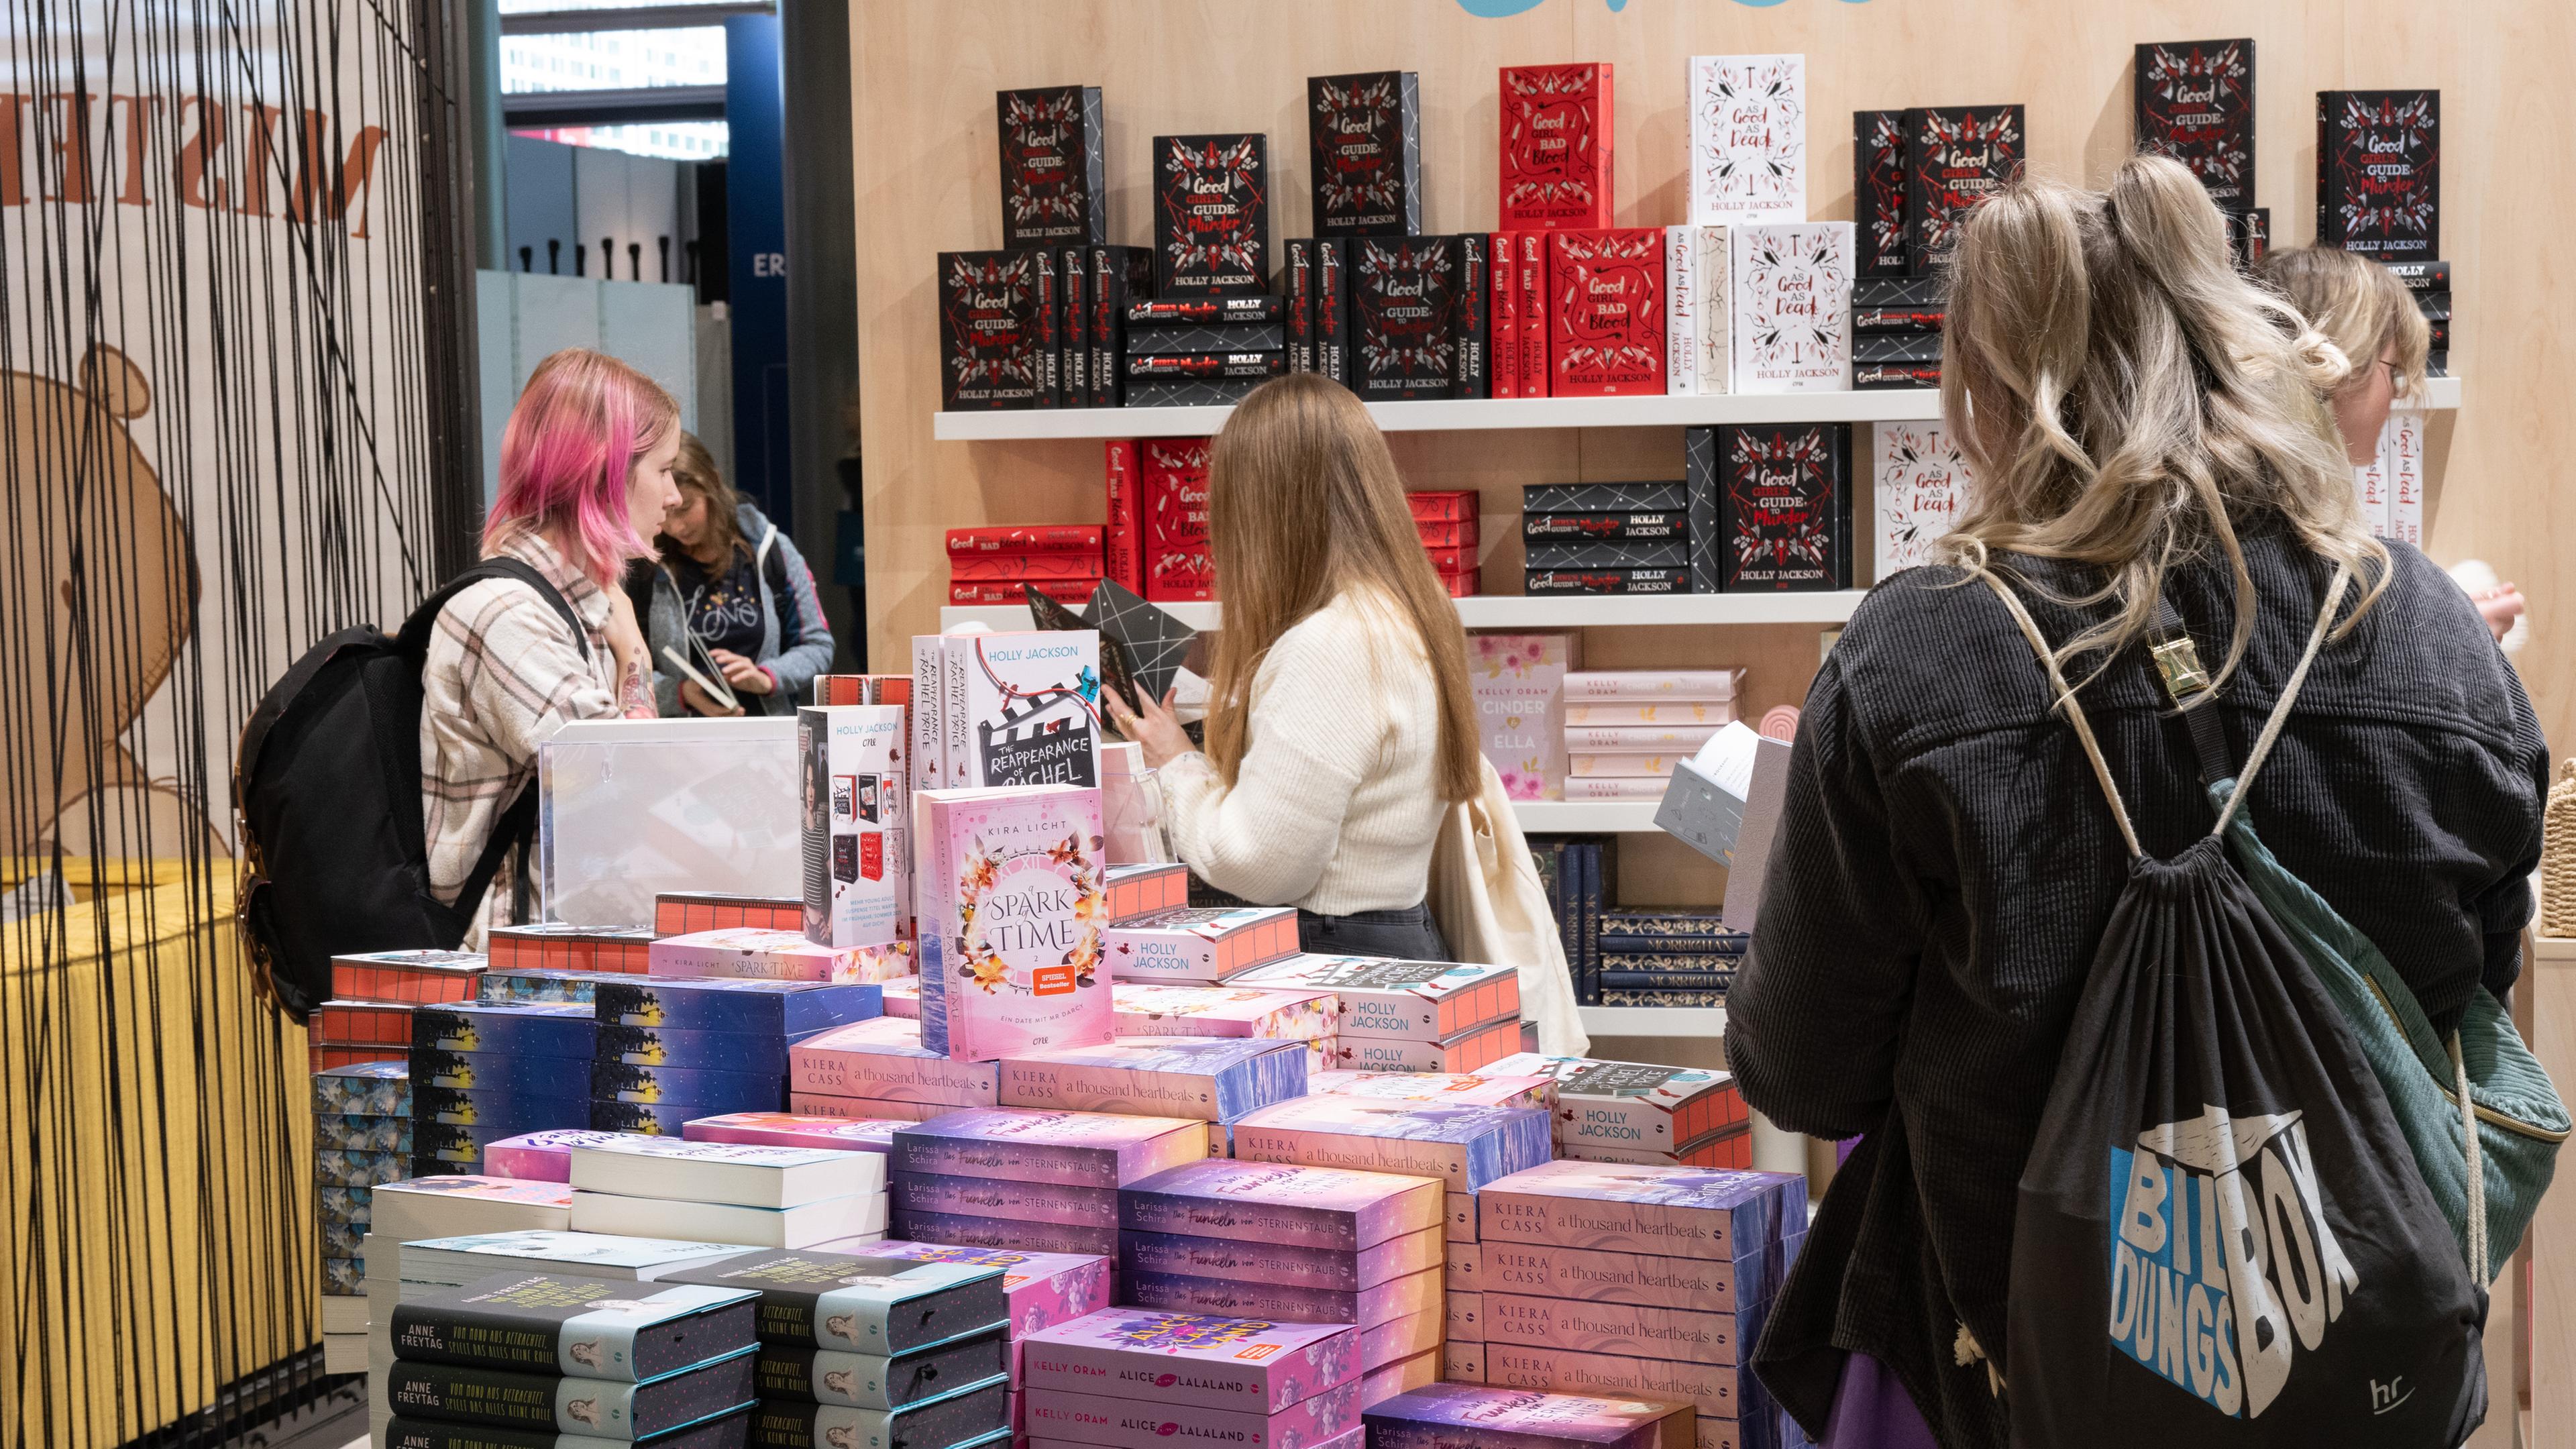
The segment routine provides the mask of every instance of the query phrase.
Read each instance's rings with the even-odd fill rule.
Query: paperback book
[[[764,1344],[759,1353],[758,1382],[764,1400],[807,1400],[865,1410],[889,1411],[944,1396],[960,1386],[981,1388],[989,1384],[1006,1384],[1009,1358],[1006,1338],[997,1325],[994,1330],[928,1346],[906,1355],[863,1354],[774,1343]]]
[[[1402,1101],[1524,1107],[1553,1111],[1554,1083],[1547,1077],[1489,1072],[1457,1074],[1336,1070],[1309,1078],[1308,1095],[1343,1095]]]
[[[890,944],[909,933],[908,832],[905,710],[898,706],[804,706],[797,711],[797,740],[802,769],[803,933],[809,941],[836,949]]]
[[[1689,1404],[1640,1399],[1624,1393],[1608,1397],[1487,1387],[1471,1383],[1444,1382],[1427,1385],[1373,1404],[1363,1413],[1371,1449],[1692,1449],[1695,1413]]]
[[[1112,1262],[1106,1257],[889,1240],[852,1249],[860,1255],[893,1259],[1000,1267],[1009,1311],[1009,1331],[1014,1339],[1109,1306]]]
[[[1126,1037],[1107,1045],[1067,1049],[1006,1058],[1000,1063],[1002,1106],[1071,1112],[1102,1112],[1228,1122],[1260,1107],[1300,1095],[1305,1087],[1308,1053],[1299,1041],[1205,1037]]]
[[[1264,134],[1160,136],[1153,138],[1156,232],[1155,285],[1158,298],[1257,293],[1266,290],[1268,278],[1269,177]]]
[[[687,1141],[723,1142],[883,1153],[890,1150],[893,1130],[908,1119],[850,1119],[776,1112],[742,1112],[696,1118],[685,1123],[682,1135]]]
[[[1554,1081],[1555,1140],[1642,1151],[1668,1151],[1745,1125],[1748,1112],[1730,1072],[1524,1053],[1506,1057],[1494,1065],[1498,1074],[1547,1076]]]
[[[664,938],[651,943],[651,975],[658,978],[713,978],[850,985],[876,984],[912,973],[913,943],[906,941],[844,947],[817,944],[800,932],[741,927]]]
[[[1096,1113],[995,1108],[959,1112],[897,1130],[890,1165],[898,1171],[1113,1188],[1205,1156],[1206,1132],[1201,1120]]]
[[[1340,1008],[1334,993],[1316,989],[1271,989],[1136,982],[1113,983],[1114,1019],[1120,1038],[1251,1038],[1312,1043],[1333,1036],[1338,1028]]]
[[[1441,1229],[1431,1227],[1393,1235],[1366,1249],[1347,1250],[1260,1243],[1243,1239],[1128,1231],[1121,1233],[1116,1247],[1122,1280],[1150,1274],[1272,1285],[1300,1291],[1359,1292],[1439,1268],[1445,1255]]]
[[[1119,1195],[1119,1226],[1132,1231],[1234,1239],[1292,1247],[1356,1251],[1440,1225],[1443,1208],[1444,1186],[1433,1178],[1299,1165],[1213,1159],[1177,1167],[1122,1188]]]
[[[1496,1021],[1516,1021],[1520,1012],[1518,968],[1482,963],[1421,962],[1369,957],[1333,957],[1302,954],[1235,974],[1225,984],[1269,990],[1298,988],[1331,991],[1341,1003],[1340,1037],[1389,1038],[1432,1043]]]
[[[791,1048],[788,1083],[792,1092],[830,1097],[913,1102],[948,1110],[960,1107],[995,1105],[998,1073],[993,1060],[952,1059],[944,1052],[925,1047],[918,1019],[883,1017],[828,1030]]]
[[[1347,1097],[1307,1097],[1263,1108],[1235,1126],[1235,1154],[1240,1160],[1293,1163],[1438,1177],[1448,1189],[1472,1192],[1497,1179],[1548,1160],[1550,1139],[1549,1116],[1529,1109],[1456,1105],[1425,1105]]]
[[[1309,78],[1308,89],[1313,224],[1318,236],[1409,236],[1421,230],[1422,193],[1419,79],[1409,70]]]
[[[1050,783],[996,791],[926,791],[915,794],[916,834],[923,851],[923,964],[919,1027],[922,1048],[965,1060],[994,1059],[1030,1050],[1106,1043],[1112,1035],[1112,1009],[1102,962],[1103,874],[1099,791]]]
[[[1613,225],[1613,66],[1601,63],[1554,66],[1503,67],[1500,71],[1498,203],[1501,229],[1509,234],[1557,229],[1604,229]]]
[[[1262,1320],[1114,1307],[1028,1336],[1023,1349],[1021,1383],[1029,1390],[1063,1389],[1177,1404],[1273,1414],[1351,1381],[1359,1373],[1358,1334],[1347,1325],[1278,1323]]]
[[[1102,947],[1114,979],[1124,982],[1215,984],[1236,973],[1294,954],[1297,944],[1297,918],[1292,907],[1185,907],[1113,924],[1102,933]]]
[[[1107,232],[1103,178],[1105,135],[1100,87],[1071,86],[998,92],[997,105],[1001,162],[1004,245],[1010,248],[1105,244]]]
[[[1689,221],[1695,225],[1728,225],[1747,222],[1804,222],[1807,218],[1805,64],[1804,55],[1694,56],[1688,62],[1689,145]]]
[[[1778,1241],[1785,1229],[1805,1222],[1805,1185],[1796,1174],[1597,1164],[1563,1160],[1544,1163],[1487,1185],[1478,1197],[1480,1241],[1488,1243],[1541,1243],[1563,1247],[1733,1259]]]

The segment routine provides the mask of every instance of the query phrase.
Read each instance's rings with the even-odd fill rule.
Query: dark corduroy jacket
[[[1751,950],[1730,996],[1726,1054],[1749,1104],[1785,1128],[1833,1139],[1868,1134],[1833,1184],[1758,1350],[1762,1378],[1810,1428],[1821,1429],[1845,1349],[1876,1353],[1904,1383],[1946,1446],[2003,1444],[2007,1421],[1982,1365],[1956,1362],[1959,1327],[2001,1359],[2016,1183],[2035,1136],[2077,997],[2128,866],[2114,820],[2068,723],[2050,713],[2044,672],[1997,598],[1953,569],[1916,569],[1881,583],[1863,603],[1813,683],[1795,743],[1788,792]],[[2261,836],[2283,863],[2383,950],[2446,1036],[2480,983],[2501,994],[2515,980],[2547,782],[2547,752],[2525,693],[2462,590],[2412,547],[2392,543],[2393,577],[2355,633],[2324,648],[2248,801]],[[2079,692],[2148,854],[2170,858],[2212,827],[2184,726],[2171,716],[2143,647],[2133,645]],[[2218,703],[2232,758],[2241,763],[2305,642],[2329,570],[2276,527],[2256,527],[2245,541],[2260,608],[2250,651]],[[2167,588],[2212,669],[2224,658],[2234,595],[2221,561],[2179,569]],[[2000,561],[2049,639],[2062,642],[2086,622],[2032,583],[2070,597],[2096,582],[2074,566],[2016,556]],[[2080,682],[2099,655],[2067,670]]]

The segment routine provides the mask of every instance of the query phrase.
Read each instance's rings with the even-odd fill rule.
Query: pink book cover
[[[952,1107],[991,1106],[998,1100],[998,1070],[993,1062],[952,1059],[923,1045],[919,1022],[891,1017],[877,1017],[829,1029],[790,1048],[788,1084],[791,1092],[942,1104]]]
[[[1107,974],[1099,971],[1106,913],[1100,791],[1065,784],[978,791],[925,791],[915,795],[922,890],[923,977],[919,1019],[923,1046],[961,1060],[989,1060],[1030,1051],[1107,1042],[1113,1034]]]
[[[1489,1338],[1484,1348],[1487,1384],[1604,1395],[1627,1395],[1690,1403],[1702,1417],[1737,1420],[1746,1414],[1745,1390],[1752,1387],[1750,1371],[1736,1366],[1693,1363],[1508,1344]]]
[[[1479,1244],[1472,1239],[1465,1241],[1450,1239],[1445,1243],[1444,1282],[1450,1292],[1471,1292],[1480,1290],[1482,1273]]]
[[[887,1121],[902,1124],[923,1121],[961,1109],[951,1104],[910,1102],[878,1098],[851,1097],[809,1092],[791,1092],[787,1101],[791,1115],[845,1119],[854,1122]]]
[[[1472,1268],[1468,1278],[1484,1291],[1650,1307],[1730,1312],[1767,1298],[1780,1284],[1775,1255],[1761,1249],[1737,1258],[1676,1256],[1573,1248],[1537,1243],[1483,1242],[1465,1246]]]
[[[1187,905],[1188,868],[1179,862],[1112,864],[1107,871],[1108,910],[1111,922],[1121,922]]]
[[[1189,1036],[1134,1036],[1107,1044],[1009,1057],[1000,1062],[1002,1106],[1067,1111],[1088,1111],[1194,1119],[1214,1123],[1229,1121],[1254,1108],[1301,1094],[1308,1059],[1304,1043],[1256,1038]]]
[[[1373,1449],[1689,1449],[1693,1441],[1693,1409],[1681,1403],[1641,1401],[1632,1395],[1593,1396],[1482,1386],[1472,1381],[1429,1384],[1371,1406],[1367,1415]],[[1485,1377],[1481,1353],[1460,1354],[1454,1344],[1445,1364],[1454,1379],[1463,1367],[1477,1379]]]
[[[1711,723],[1618,725],[1610,726],[1568,726],[1563,733],[1568,751],[1615,753],[1671,753],[1692,754],[1723,729],[1724,721]]]
[[[1023,1354],[1023,1392],[1049,1389],[1272,1414],[1353,1380],[1359,1372],[1357,1334],[1349,1325],[1280,1323],[1272,1320],[1114,1307],[1031,1335]]]
[[[1452,1244],[1477,1241],[1475,1195],[1471,1192],[1452,1192],[1445,1193],[1444,1238]]]
[[[1483,1344],[1454,1342],[1444,1344],[1442,1355],[1442,1377],[1445,1382],[1459,1384],[1482,1384],[1484,1379]],[[1436,1444],[1445,1449],[1468,1449],[1472,1446],[1493,1441],[1453,1436],[1448,1438],[1395,1441],[1420,1444],[1427,1447]]]
[[[893,1130],[912,1118],[849,1119],[836,1116],[772,1112],[744,1112],[693,1119],[683,1124],[683,1140],[839,1150],[889,1151]]]
[[[1119,1193],[1119,1225],[1130,1230],[1241,1240],[1272,1245],[1354,1251],[1439,1224],[1445,1197],[1440,1183],[1432,1178],[1273,1163],[1211,1159],[1178,1167],[1132,1184]]]
[[[1441,1265],[1445,1246],[1437,1228],[1425,1228],[1355,1251],[1265,1244],[1236,1239],[1124,1231],[1117,1248],[1123,1274],[1151,1273],[1220,1278],[1336,1292],[1355,1292]]]
[[[1345,1034],[1338,1037],[1337,1066],[1353,1070],[1465,1074],[1487,1067],[1517,1052],[1520,1022],[1514,1017],[1487,1023],[1432,1042]]]
[[[1521,800],[1561,800],[1566,769],[1564,680],[1570,668],[1581,667],[1581,635],[1568,633],[1506,634],[1478,633],[1468,639],[1470,679],[1484,756],[1495,768],[1510,798]]]
[[[1552,1080],[1532,1075],[1477,1073],[1439,1073],[1350,1069],[1329,1071],[1308,1078],[1308,1095],[1345,1096],[1424,1103],[1457,1102],[1481,1105],[1554,1109]]]
[[[1437,1350],[1443,1339],[1445,1313],[1441,1308],[1433,1307],[1360,1330],[1361,1338],[1361,1365],[1364,1370],[1372,1370],[1423,1353]]]
[[[1566,707],[1566,726],[1569,732],[1579,729],[1705,729],[1712,732],[1738,717],[1733,702],[1652,698],[1643,700],[1571,701]]]
[[[1113,1188],[1081,1187],[990,1177],[968,1177],[898,1171],[889,1175],[890,1210],[899,1213],[936,1213],[1016,1219],[1032,1222],[1115,1229],[1118,1219],[1118,1191]]]
[[[1527,1109],[1376,1101],[1347,1097],[1303,1097],[1258,1110],[1235,1124],[1234,1150],[1236,1158],[1439,1177],[1447,1190],[1471,1191],[1497,1178],[1548,1161],[1550,1125],[1546,1114]]]
[[[1428,1268],[1357,1290],[1291,1288],[1278,1284],[1172,1274],[1136,1272],[1122,1279],[1121,1294],[1130,1306],[1187,1312],[1270,1318],[1279,1321],[1310,1323],[1346,1323],[1365,1328],[1441,1307],[1445,1295],[1440,1272]]]
[[[1370,1369],[1362,1375],[1360,1382],[1360,1400],[1363,1411],[1388,1398],[1435,1383],[1440,1379],[1440,1348],[1436,1345],[1417,1354]]]
[[[1485,1308],[1485,1326],[1479,1336],[1490,1342],[1706,1364],[1739,1364],[1761,1329],[1763,1304],[1740,1311],[1653,1307],[1495,1292],[1478,1295]]]
[[[1479,1197],[1479,1237],[1487,1242],[1528,1242],[1684,1256],[1738,1257],[1782,1237],[1793,1194],[1797,1225],[1804,1225],[1805,1184],[1802,1175],[1619,1165],[1559,1160],[1487,1184]]]
[[[1030,1389],[1023,1392],[1024,1426],[1033,1444],[1050,1438],[1115,1449],[1163,1449],[1167,1446],[1240,1446],[1244,1449],[1303,1449],[1345,1436],[1362,1422],[1358,1380],[1354,1379],[1272,1414],[1083,1394],[1057,1389]]]
[[[1105,933],[1104,946],[1113,979],[1129,982],[1176,982],[1214,985],[1230,974],[1285,957],[1298,951],[1297,913],[1290,907],[1181,908],[1114,925]]]
[[[1446,1295],[1445,1305],[1447,1314],[1444,1332],[1449,1341],[1483,1342],[1486,1337],[1483,1320],[1485,1295],[1478,1292],[1457,1292]]]
[[[909,1211],[889,1213],[889,1231],[917,1241],[936,1241],[988,1248],[1016,1248],[1053,1253],[1114,1255],[1120,1234],[1112,1227],[1036,1222],[1019,1218],[987,1216],[982,1214]]]
[[[1004,1271],[1004,1287],[1010,1310],[1009,1331],[1016,1340],[1055,1324],[1106,1308],[1112,1295],[1112,1259],[1105,1255],[1067,1254],[892,1240],[846,1249],[827,1244],[816,1251],[842,1251],[871,1256],[1001,1267]]]
[[[879,983],[913,974],[912,943],[899,941],[882,944],[839,948],[812,943],[799,931],[736,927],[661,938],[649,943],[650,974],[662,977],[791,980],[839,983]]]
[[[1629,776],[1568,776],[1566,799],[1580,801],[1660,801],[1668,783],[1667,779]]]
[[[883,983],[883,1012],[887,1017],[919,1021],[920,983],[918,976],[908,976]]]
[[[1517,1019],[1520,1011],[1518,972],[1514,967],[1479,963],[1425,962],[1368,957],[1345,957],[1299,954],[1240,973],[1224,984],[1246,988],[1331,990],[1341,1004],[1337,1035],[1437,1042],[1491,1021]]]
[[[622,1135],[581,1129],[549,1129],[516,1136],[489,1143],[484,1148],[483,1165],[486,1175],[515,1179],[561,1183],[569,1182],[569,1153],[576,1146],[594,1146]]]
[[[1338,1000],[1331,991],[1297,988],[1279,990],[1119,981],[1112,988],[1116,1028],[1120,1036],[1196,1036],[1261,1038],[1314,1041],[1335,1032],[1339,1014]]]
[[[896,1131],[890,1169],[964,1176],[993,1176],[1035,1182],[1113,1188],[1206,1156],[1206,1127],[1201,1121],[1101,1113],[997,1108],[958,1112]]]
[[[1617,670],[1568,673],[1564,683],[1568,701],[1588,700],[1630,702],[1665,699],[1731,701],[1742,686],[1744,671],[1740,668],[1706,670]]]

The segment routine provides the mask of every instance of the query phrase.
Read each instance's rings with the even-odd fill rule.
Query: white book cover
[[[1727,226],[1701,226],[1688,228],[1697,257],[1696,279],[1698,284],[1696,329],[1699,354],[1695,367],[1697,391],[1705,396],[1731,392],[1731,343],[1732,267]]]
[[[2389,424],[2384,424],[2377,453],[2371,461],[2354,467],[2355,483],[2361,513],[2366,526],[2376,536],[2384,538],[2390,536],[2392,517],[2386,466],[2389,454]]]
[[[464,1284],[491,1273],[518,1269],[553,1271],[586,1277],[655,1282],[661,1275],[740,1254],[740,1244],[631,1237],[579,1232],[529,1230],[411,1241],[399,1245],[401,1277],[404,1282]]]
[[[1743,222],[1797,222],[1807,220],[1807,171],[1805,70],[1804,55],[1694,56],[1688,60],[1689,147],[1689,221],[1697,225]]]
[[[1941,422],[1875,423],[1875,581],[1884,581],[1898,571],[1932,562],[1931,545],[1952,529],[1962,506],[1969,477],[1968,463]]]
[[[370,1232],[390,1243],[467,1234],[566,1228],[570,1189],[559,1183],[523,1181],[460,1173],[376,1185],[371,1194]]]
[[[1747,395],[1849,390],[1851,383],[1850,307],[1854,261],[1854,230],[1851,222],[1740,225],[1731,228],[1733,391]]]
[[[904,711],[900,705],[803,706],[798,712],[798,744],[802,765],[802,929],[806,939],[835,949],[893,943],[907,934],[909,836]]]
[[[641,1197],[576,1189],[570,1210],[574,1231],[620,1234],[686,1236],[753,1247],[804,1248],[836,1239],[868,1234],[883,1235],[889,1199],[883,1191],[832,1198],[783,1209]],[[851,1157],[876,1157],[880,1154],[850,1153]]]
[[[1700,391],[1696,380],[1699,316],[1698,253],[1692,242],[1692,229],[1684,226],[1665,227],[1665,289],[1668,395],[1690,395]]]
[[[915,636],[912,641],[913,685],[910,705],[912,744],[911,780],[916,788],[935,788],[944,783],[946,764],[941,703],[944,672],[944,654],[941,636]]]
[[[952,641],[964,645],[964,748],[971,777],[961,783],[969,787],[1067,785],[1095,790],[1100,784],[1099,638],[1095,630],[1065,630],[977,634]]]
[[[966,690],[973,643],[977,633],[942,635],[941,681],[939,691],[941,742],[944,764],[943,777],[923,787],[954,788],[973,784],[969,748],[970,726],[966,706]]]
[[[2424,446],[2426,416],[2419,410],[2400,409],[2392,412],[2383,428],[2381,439],[2381,465],[2387,484],[2389,526],[2385,536],[2421,547],[2424,542],[2425,485]]]
[[[884,1190],[885,1154],[684,1140],[635,1134],[597,1145],[572,1148],[569,1163],[570,1184],[576,1191],[776,1209]]]

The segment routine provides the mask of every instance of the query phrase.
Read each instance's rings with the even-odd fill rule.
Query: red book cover
[[[1500,70],[1498,207],[1504,229],[1602,229],[1612,226],[1613,71],[1609,63],[1506,68]]]
[[[1050,581],[1066,582],[1099,579],[1103,574],[1103,560],[1100,554],[1017,554],[952,556],[950,573],[953,581],[991,582]]]
[[[1100,554],[1103,547],[1103,529],[1096,525],[1030,525],[1026,526],[993,526],[950,529],[945,533],[949,555],[1060,553]]]
[[[1660,394],[1666,390],[1664,321],[1662,299],[1664,231],[1659,227],[1593,231],[1561,231],[1549,233],[1548,281],[1552,396],[1596,396]]]
[[[1070,607],[1078,608],[1087,605],[1099,582],[1096,577],[1076,580],[951,581],[947,603],[957,606],[1017,605],[1026,603],[1026,589],[1035,588],[1042,594]]]
[[[1477,566],[1478,548],[1472,545],[1457,547],[1426,547],[1426,553],[1433,563],[1436,572],[1446,575],[1454,575],[1474,570]]]
[[[1201,601],[1215,598],[1213,567],[1208,551],[1208,439],[1145,439],[1141,446],[1144,483],[1145,599],[1154,602]]]
[[[1450,523],[1476,520],[1479,496],[1476,490],[1409,491],[1406,496],[1411,514],[1417,525],[1428,523]]]
[[[1480,593],[1480,571],[1474,567],[1458,573],[1444,573],[1439,576],[1445,589],[1452,597],[1470,597]]]
[[[1521,352],[1519,386],[1522,398],[1551,396],[1546,298],[1546,234],[1534,231],[1518,233],[1520,256],[1520,294],[1517,301]]]
[[[1517,398],[1520,371],[1518,328],[1518,237],[1513,233],[1496,232],[1490,236],[1490,298],[1492,398]]]
[[[1120,439],[1105,443],[1106,536],[1104,554],[1104,576],[1139,595],[1143,596],[1142,543],[1142,491],[1140,445],[1136,440]]]

